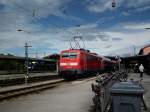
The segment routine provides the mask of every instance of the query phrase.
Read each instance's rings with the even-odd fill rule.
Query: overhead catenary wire
[[[10,0],[9,2],[10,2],[15,6],[17,7],[15,8],[18,8],[22,10],[24,13],[25,11],[27,15],[28,14],[32,16],[33,18],[30,20],[34,20],[39,18],[36,16],[34,15],[36,15],[36,11],[46,7],[46,6],[50,5],[51,2],[47,3],[44,5],[40,7],[36,8],[32,10],[26,8],[22,6],[14,1]],[[62,30],[63,32],[64,30],[62,27],[61,27],[51,22],[52,23],[48,23],[56,27],[57,28]],[[71,32],[66,30],[67,32],[71,33]],[[11,13],[11,12],[10,11],[10,13]]]
[[[11,0],[8,2],[10,2],[15,6],[20,9],[22,9],[22,11],[24,11],[30,14],[30,16],[31,14],[33,18],[31,19],[34,20],[39,17],[36,17],[36,11],[41,10],[39,9],[43,9],[52,4],[51,3],[51,2],[46,3],[43,5],[37,8],[31,9],[33,10],[23,7],[25,6],[22,6],[16,2]],[[51,24],[57,28],[62,30],[63,32],[65,29],[51,22],[52,23],[48,23]],[[66,9],[68,8],[65,7],[63,11],[64,12],[66,12],[63,14],[68,14],[67,10]],[[72,35],[74,34],[68,30],[65,31]],[[74,4],[71,4],[72,7]]]
[[[30,14],[31,16],[35,17],[36,16],[36,12],[41,9],[44,8],[46,8],[49,4],[50,6],[50,2],[40,7],[32,9],[28,9],[22,6],[14,1],[10,0],[9,2],[10,2],[15,6],[20,9],[21,9],[26,12]]]
[[[31,14],[33,17],[36,16],[36,12],[42,9],[44,9],[51,5],[52,2],[50,0],[49,2],[44,4],[45,5],[43,5],[39,7],[31,9],[33,10],[29,9],[28,9],[20,5],[14,1],[10,0],[9,2],[10,2],[17,7]],[[66,8],[64,8],[62,12],[63,12],[63,14],[67,15],[68,14],[66,10]],[[75,4],[72,4],[68,6],[72,6]]]
[[[17,3],[11,0],[8,1],[10,2],[15,6],[20,9],[24,10],[26,12],[33,14],[31,13],[32,11],[32,10],[25,8]]]
[[[46,5],[49,5],[49,3],[38,8],[35,8],[31,10],[32,9],[28,9],[20,5],[14,1],[10,0],[9,2],[10,2],[15,6],[18,8],[23,10],[29,13],[33,16],[35,16],[36,11],[42,9],[40,8],[45,8]]]
[[[74,36],[74,37],[70,39],[70,48],[73,49],[85,49],[85,46],[84,41],[82,37],[83,36]],[[82,41],[82,46],[81,44]]]

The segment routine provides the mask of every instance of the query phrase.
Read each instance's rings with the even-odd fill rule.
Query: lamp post
[[[28,84],[29,72],[29,63],[28,52],[28,48],[33,46],[29,46],[27,42],[26,41],[24,48],[25,46],[25,66],[26,70],[25,79],[25,84]],[[24,30],[18,29],[17,31],[22,32],[20,31],[27,33],[31,33],[29,32]]]
[[[16,30],[20,32],[30,33],[31,33],[31,32],[24,30],[20,29]]]
[[[137,46],[133,45],[133,56],[137,55],[136,54],[136,47]]]
[[[144,29],[149,30],[150,30],[150,27],[147,27]]]
[[[25,83],[26,85],[28,83],[29,73],[29,63],[28,52],[28,48],[33,46],[29,46],[28,43],[25,43],[25,47],[24,45],[25,49],[25,56],[26,60],[25,65],[26,70]]]

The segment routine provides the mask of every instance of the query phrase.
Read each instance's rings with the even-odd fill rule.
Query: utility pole
[[[36,54],[36,58],[38,58],[38,51],[36,51],[35,56]]]
[[[134,55],[135,57],[136,53],[136,50],[135,45],[133,45]]]
[[[149,30],[150,30],[150,27],[147,27],[144,29]]]
[[[44,58],[46,56],[46,52],[44,52]]]
[[[24,45],[25,49],[25,60],[26,58],[25,65],[26,71],[25,80],[25,84],[29,83],[28,82],[29,74],[29,70],[28,66],[29,68],[29,63],[28,52],[28,48],[33,46],[29,46],[28,43],[25,43],[25,47]]]

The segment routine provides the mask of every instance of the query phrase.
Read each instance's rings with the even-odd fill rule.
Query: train
[[[60,55],[60,58],[58,64],[58,71],[61,76],[66,79],[75,79],[79,77],[86,76],[86,75],[100,72],[104,71],[109,70],[109,71],[114,69],[115,62],[110,60],[110,59],[104,57],[96,54],[97,53],[93,53],[88,50],[82,49],[71,49],[67,50],[63,50]]]

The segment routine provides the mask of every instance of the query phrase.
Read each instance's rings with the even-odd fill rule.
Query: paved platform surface
[[[39,92],[35,94],[26,95],[21,97],[3,101],[4,102],[0,102],[0,111],[5,112],[92,112],[93,104],[92,100],[93,94],[91,90],[91,83],[96,79],[91,79],[93,80],[86,80],[72,81],[58,86],[54,88],[52,88],[48,90]]]
[[[145,112],[150,112],[150,76],[148,75],[144,74],[142,79],[143,79],[141,82],[146,92],[145,91],[144,97],[146,104],[148,108],[149,109]],[[141,80],[140,75],[139,73],[129,73],[129,79],[131,79],[131,78],[135,81],[140,81]]]
[[[39,92],[35,94],[26,95],[24,96],[8,100],[6,100],[2,102],[0,102],[0,111],[5,112],[93,112],[93,105],[92,98],[94,94],[93,93],[91,90],[91,84],[95,79],[91,80],[85,80],[73,81],[63,84],[51,89],[44,91]],[[143,78],[142,83],[146,91],[146,93],[144,94],[146,105],[147,103],[148,110],[145,112],[150,112],[150,76],[144,74]],[[140,74],[130,73],[129,74],[129,79],[132,78],[136,81],[140,80],[139,75]]]

